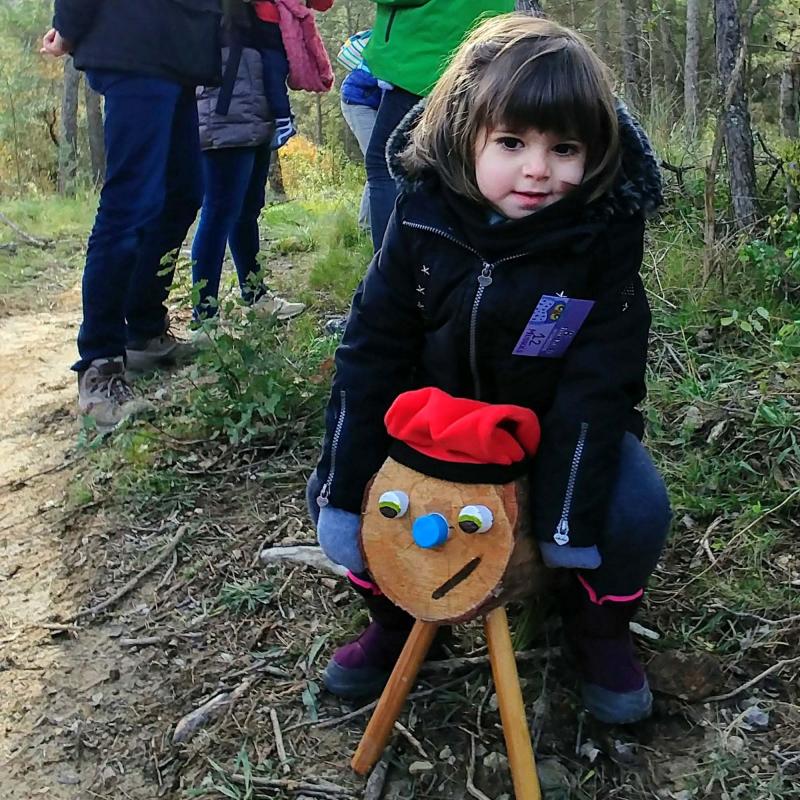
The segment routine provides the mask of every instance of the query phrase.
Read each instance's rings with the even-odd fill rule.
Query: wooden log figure
[[[504,605],[540,590],[547,585],[547,574],[529,530],[527,468],[539,442],[539,425],[532,411],[514,406],[498,406],[452,397],[434,388],[401,394],[386,415],[387,430],[395,441],[391,454],[366,489],[362,516],[361,543],[367,569],[383,594],[417,620],[351,763],[358,774],[366,774],[380,757],[439,625],[462,622],[484,615],[487,640],[517,800],[537,800],[541,797]]]

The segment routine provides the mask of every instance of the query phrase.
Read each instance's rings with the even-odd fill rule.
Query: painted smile
[[[440,586],[432,592],[432,599],[440,599],[469,577],[481,562],[481,557],[476,557],[470,561],[463,567]]]

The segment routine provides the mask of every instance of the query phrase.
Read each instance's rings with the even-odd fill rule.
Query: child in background
[[[340,98],[342,114],[348,126],[358,142],[362,155],[365,155],[375,123],[378,108],[381,102],[382,90],[363,58],[363,50],[372,34],[370,29],[353,34],[345,41],[337,56],[337,60],[350,71],[342,82],[340,89]],[[370,226],[369,207],[369,188],[365,183],[360,204],[358,219],[359,225],[368,230]]]
[[[364,596],[373,620],[361,637],[337,650],[322,676],[329,691],[344,697],[379,691],[401,651],[413,620],[383,597],[366,572],[357,541],[364,488],[386,458],[390,442],[383,417],[399,393],[434,386],[452,395],[531,408],[541,420],[542,441],[531,472],[531,526],[547,566],[568,570],[558,608],[581,675],[583,704],[595,717],[610,723],[629,723],[649,716],[653,699],[643,668],[634,650],[629,627],[664,544],[671,516],[665,486],[642,443],[643,423],[636,407],[646,395],[644,382],[650,314],[641,278],[645,219],[661,202],[659,169],[645,134],[624,107],[615,103],[606,69],[579,35],[554,23],[514,13],[483,22],[457,52],[416,120],[407,118],[389,142],[387,157],[402,189],[382,244],[353,300],[349,321],[338,352],[322,454],[308,487],[309,506],[324,552],[351,571],[353,587]],[[556,344],[541,343],[542,322],[555,320],[561,331]]]
[[[272,149],[276,150],[284,145],[296,132],[287,89],[287,80],[289,72],[289,64],[279,24],[280,16],[275,0],[251,0],[256,19],[255,32],[263,63],[264,75],[264,83],[271,110],[275,118],[276,127],[271,144]],[[333,5],[334,0],[306,0],[306,5],[313,10],[326,11]]]

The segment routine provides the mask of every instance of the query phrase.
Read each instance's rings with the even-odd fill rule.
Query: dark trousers
[[[271,113],[276,119],[292,117],[287,87],[287,81],[289,70],[288,60],[284,49],[261,49],[261,54],[263,66],[265,92]]]
[[[192,276],[194,285],[204,280],[206,284],[199,289],[199,301],[194,310],[195,319],[216,316],[220,280],[226,245],[230,247],[243,299],[251,304],[263,294],[264,290],[258,277],[259,231],[258,220],[265,201],[266,184],[271,154],[267,144],[259,147],[238,147],[204,151],[202,157],[204,192],[200,218],[192,245]]]
[[[390,175],[386,161],[386,147],[388,139],[407,113],[422,98],[399,88],[383,92],[375,123],[365,155],[365,163],[370,199],[370,224],[374,250],[377,251],[381,247],[386,228],[398,194],[398,190],[394,180]]]
[[[135,343],[160,335],[165,329],[167,311],[164,304],[172,281],[174,259],[164,257],[177,251],[195,217],[202,198],[197,112],[194,90],[166,80],[103,70],[91,70],[86,75],[91,86],[105,97],[105,118],[106,174],[94,226],[88,242],[83,281],[83,319],[78,338],[79,360],[72,369],[83,370],[96,358],[124,356],[126,344]]]
[[[606,521],[598,541],[603,564],[597,569],[578,571],[578,576],[598,599],[626,600],[640,594],[656,566],[666,540],[671,520],[671,509],[665,485],[645,447],[633,434],[627,433],[622,442],[617,479],[612,490]],[[389,627],[406,627],[410,621],[407,614],[394,606],[383,596],[376,597],[358,587],[354,587],[366,600],[371,613],[377,621]],[[314,472],[310,477],[307,488],[307,504],[315,525],[319,512],[316,500],[322,485]]]

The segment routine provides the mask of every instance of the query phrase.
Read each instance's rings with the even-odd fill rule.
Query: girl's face
[[[476,143],[475,170],[478,188],[489,204],[509,219],[523,218],[557,201],[581,184],[584,175],[586,159],[586,147],[582,142],[532,128],[522,132],[501,128],[491,130],[484,128],[479,132]]]

